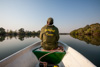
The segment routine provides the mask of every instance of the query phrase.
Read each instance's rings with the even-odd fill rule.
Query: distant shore
[[[69,35],[71,33],[59,33],[59,35]]]
[[[96,24],[86,25],[85,27],[74,30],[69,33],[72,35],[96,35],[100,36],[100,23],[94,23]]]

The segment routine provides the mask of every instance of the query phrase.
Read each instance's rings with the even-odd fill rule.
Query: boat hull
[[[33,54],[32,50],[37,49],[35,48],[40,47],[40,42],[37,42],[33,44],[15,53],[11,55],[0,61],[0,67],[39,67],[39,62],[35,55]],[[74,49],[69,46],[66,44],[62,42],[59,42],[58,44],[63,46],[65,51],[66,51],[66,54],[62,60],[58,65],[60,66],[58,67],[96,67],[96,66],[81,54]]]

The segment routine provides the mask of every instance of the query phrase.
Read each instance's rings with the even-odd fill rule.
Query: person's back
[[[40,38],[42,40],[41,44],[43,48],[43,49],[48,50],[52,50],[58,48],[58,44],[57,43],[59,39],[59,33],[58,28],[51,24],[53,24],[53,19],[51,18],[50,17],[47,21],[47,25],[46,25],[41,29]]]

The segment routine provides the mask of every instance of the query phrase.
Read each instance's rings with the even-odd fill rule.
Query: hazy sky
[[[98,23],[96,22],[100,23],[100,0],[0,0],[0,27],[2,27],[6,29],[17,30],[21,28],[25,28],[23,29],[32,31],[34,30],[37,31],[41,29],[46,23],[48,18],[50,17],[54,18],[54,25],[58,28],[60,32],[66,32],[68,33],[73,30],[78,28],[86,26],[87,24]]]

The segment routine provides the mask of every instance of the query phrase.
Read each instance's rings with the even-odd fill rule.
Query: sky
[[[45,24],[46,26],[47,20],[50,16],[51,17],[54,19],[54,24],[57,28],[58,27],[60,33],[68,33],[75,29],[77,29],[85,26],[88,25],[95,23],[100,23],[100,0],[0,0],[0,27],[2,27],[9,30],[17,30],[21,28],[25,28],[23,29],[31,31],[36,31],[41,30],[41,29]]]

